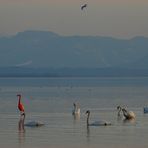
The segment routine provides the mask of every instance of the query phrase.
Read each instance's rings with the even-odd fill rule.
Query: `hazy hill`
[[[147,69],[148,59],[148,38],[144,37],[136,37],[128,40],[122,39],[118,39],[110,37],[90,36],[61,36],[52,32],[38,31],[27,31],[18,33],[14,36],[8,37],[0,37],[0,67],[31,67],[36,68],[38,67],[43,68],[47,67],[58,68],[62,68],[66,67],[75,68],[81,67],[86,68],[109,68],[107,67],[113,68],[117,67],[122,68],[134,68],[138,69],[140,68]]]

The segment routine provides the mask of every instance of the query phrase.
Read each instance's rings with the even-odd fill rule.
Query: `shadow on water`
[[[135,124],[135,122],[136,124],[135,119],[124,119],[123,122],[125,124]]]
[[[87,126],[87,138],[91,137],[90,136],[90,128],[91,127]]]
[[[79,114],[77,115],[73,115],[74,122],[75,121],[79,121],[80,119],[80,115]]]
[[[86,137],[87,143],[89,146],[91,142],[90,131],[90,127],[88,126],[86,126]]]

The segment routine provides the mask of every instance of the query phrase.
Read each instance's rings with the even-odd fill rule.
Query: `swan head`
[[[120,105],[118,107],[117,105],[117,110],[118,110],[122,109]]]
[[[124,112],[126,112],[128,111],[124,108],[122,108],[123,113]]]
[[[76,107],[76,103],[73,103],[73,106]]]
[[[85,114],[89,115],[90,113],[90,111],[88,109]]]

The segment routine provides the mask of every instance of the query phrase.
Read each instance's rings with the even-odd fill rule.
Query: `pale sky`
[[[27,30],[36,30],[51,31],[65,36],[70,35],[81,35],[104,36],[110,36],[118,38],[130,38],[136,36],[144,36],[148,37],[148,0],[0,0],[0,36],[7,35],[11,35]],[[80,5],[87,3],[88,7],[83,11],[80,10]]]

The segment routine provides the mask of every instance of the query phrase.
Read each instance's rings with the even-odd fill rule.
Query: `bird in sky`
[[[82,10],[87,7],[87,4],[85,4],[81,6],[81,10]]]

